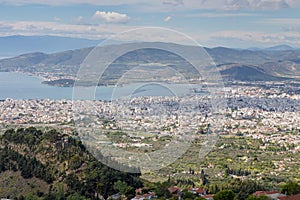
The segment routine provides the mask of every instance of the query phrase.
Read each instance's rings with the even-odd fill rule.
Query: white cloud
[[[279,27],[283,32],[296,32],[300,33],[300,19],[298,18],[266,18],[268,19],[259,20],[261,21],[257,21],[254,23],[262,24],[267,26],[270,25]]]
[[[217,41],[221,42],[222,41],[228,41],[232,43],[232,46],[240,46],[243,44],[245,44],[267,46],[282,44],[287,44],[299,46],[300,44],[300,33],[298,32],[284,32],[272,33],[258,32],[252,31],[254,32],[244,31],[233,31],[229,30],[227,31],[222,31],[211,34],[207,36],[206,40]],[[216,42],[215,46],[219,46]]]
[[[60,22],[26,21],[0,21],[0,36],[17,35],[51,35],[71,37],[90,38],[90,39],[109,38],[120,33],[124,32],[137,27],[129,26],[131,27],[121,24],[86,25],[82,24],[68,24]],[[198,31],[197,33],[186,33],[189,35],[201,44],[205,46],[225,46],[238,47],[261,46],[270,46],[280,44],[287,44],[300,47],[300,31],[293,31],[273,33],[269,33],[254,31],[253,32],[247,31],[224,30],[222,31],[211,33]],[[169,32],[157,31],[152,31],[150,28],[149,31],[136,31],[136,35],[127,34],[123,34],[124,38],[120,37],[118,38],[126,41],[130,41],[134,40],[139,41],[174,41],[174,43],[188,43],[185,41],[180,41],[183,39],[174,34],[170,34]]]
[[[179,3],[176,3],[176,1],[170,1],[172,0],[167,1],[153,0],[147,3],[142,0],[139,6],[141,6],[142,10],[153,12],[157,12],[160,11],[164,12],[169,11],[178,11],[198,10],[196,9],[203,10],[224,10],[228,11],[237,10],[274,10],[290,8],[300,7],[300,0],[183,0]]]
[[[89,4],[101,6],[116,5],[128,5],[135,6],[144,10],[157,11],[169,11],[173,9],[191,10],[192,9],[211,9],[224,10],[257,9],[270,10],[278,9],[282,9],[290,7],[296,7],[300,6],[300,0],[163,0],[165,1],[159,0],[128,0],[124,1],[108,0],[48,0],[0,0],[0,3],[13,4],[35,4],[58,5],[83,4]]]
[[[19,5],[30,4],[35,4],[54,5],[62,5],[79,4],[83,4],[102,5],[117,5],[130,4],[134,4],[139,2],[139,0],[126,0],[128,1],[124,3],[123,1],[118,1],[112,0],[114,1],[108,0],[0,0],[0,3],[9,4],[15,4]]]
[[[227,13],[223,12],[225,13],[205,13],[189,14],[185,15],[185,17],[201,17],[214,18],[231,17],[244,17],[259,16],[259,14],[249,13],[239,13],[225,12]]]
[[[266,9],[264,10],[273,9],[280,9],[289,8],[290,6],[290,4],[285,0],[249,0],[251,3],[251,7],[255,9]]]
[[[94,19],[101,19],[105,21],[105,22],[112,23],[126,23],[130,20],[130,16],[129,18],[126,14],[123,14],[115,12],[96,11],[94,15],[93,16]]]
[[[28,21],[0,21],[0,36],[19,35],[50,35],[70,37],[75,37],[93,39],[105,39],[110,38],[115,39],[112,37],[117,36],[117,41],[150,41],[155,42],[160,41],[162,42],[171,41],[175,43],[185,43],[187,42],[182,40],[183,37],[177,34],[173,34],[176,32],[165,31],[168,29],[160,28],[141,28],[143,27],[126,26],[122,24],[105,24],[97,25],[75,24],[68,24],[60,22]]]
[[[267,18],[269,19],[265,19],[261,21],[256,22],[258,23],[267,24],[273,24],[285,26],[286,25],[296,25],[300,26],[300,19],[298,18]]]
[[[156,41],[164,42],[168,42],[185,44],[189,44],[190,40],[186,37],[183,37],[184,34],[176,34],[176,31],[168,31],[169,29],[151,27],[153,28],[146,27],[144,28],[142,27],[126,26],[122,24],[107,24],[97,25],[75,24],[67,24],[62,22],[58,22],[30,21],[0,21],[0,36],[19,35],[49,35],[70,37],[74,37],[92,39],[105,39],[112,38],[112,40],[121,41],[128,41],[132,42],[137,41],[158,42]]]
[[[164,0],[163,3],[163,4],[167,5],[176,6],[180,6],[184,5],[184,0]]]
[[[290,7],[299,6],[299,4],[295,3],[298,0],[213,0],[215,1],[209,0],[203,0],[199,1],[195,0],[185,0],[185,6],[189,8],[209,9],[226,10],[239,10],[243,9],[258,10],[267,10],[282,9]]]
[[[110,37],[115,34],[125,31],[129,29],[129,27],[122,25],[108,24],[99,26],[97,25],[73,24],[68,24],[60,22],[32,21],[0,21],[0,36],[17,35],[54,35],[61,36],[80,37],[93,39],[102,38],[106,38]]]
[[[172,17],[171,16],[167,16],[164,20],[166,22],[168,22],[172,20]]]

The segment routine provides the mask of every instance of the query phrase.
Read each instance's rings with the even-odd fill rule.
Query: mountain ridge
[[[291,50],[278,50],[274,51],[262,50],[256,50],[258,51],[243,49],[233,49],[224,47],[208,48],[205,47],[204,49],[216,64],[219,67],[221,74],[225,80],[256,81],[271,81],[293,79],[300,79],[300,50],[295,49]],[[81,64],[94,47],[90,47],[49,54],[39,52],[19,55],[19,56],[0,60],[0,71],[4,72],[11,71],[18,71],[26,73],[51,73],[59,79],[66,75],[71,75],[75,77]],[[153,49],[144,49],[126,54],[117,59],[115,65],[118,64],[118,67],[114,70],[125,70],[134,62],[138,57],[138,61],[144,63],[158,62],[170,65],[187,66],[190,64],[185,61],[180,61],[179,57],[171,53],[165,53],[161,51]],[[122,48],[124,44],[106,46],[107,50],[113,52],[118,48]],[[179,48],[185,49],[190,52],[193,52],[193,48],[200,48],[193,46],[176,45]],[[190,68],[185,70],[190,70]]]

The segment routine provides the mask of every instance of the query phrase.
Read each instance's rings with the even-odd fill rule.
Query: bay
[[[42,83],[43,79],[38,77],[16,72],[0,72],[0,99],[5,99],[9,98],[14,99],[50,99],[57,100],[61,99],[72,100],[73,98],[73,87],[62,87],[50,86]],[[85,90],[93,90],[95,94],[93,94],[93,98],[87,98],[89,99],[106,100],[110,100],[116,98],[128,97],[145,96],[173,96],[184,95],[190,92],[192,88],[199,87],[194,85],[181,84],[153,83],[134,83],[124,86],[117,87],[111,86],[101,86],[96,88],[76,88],[77,91],[82,92],[83,96]]]

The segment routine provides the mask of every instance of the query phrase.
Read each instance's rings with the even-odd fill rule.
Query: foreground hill
[[[292,49],[277,49],[273,51],[269,50],[247,50],[233,49],[221,47],[205,49],[219,67],[221,74],[225,80],[258,81],[268,81],[292,79],[300,79],[300,50]],[[52,54],[38,53],[40,52],[21,55],[13,58],[4,59],[0,60],[0,71],[17,71],[36,74],[46,78],[50,75],[62,80],[66,79],[66,76],[75,78],[81,64],[93,48],[82,48],[84,49],[72,50]],[[179,56],[159,49],[139,49],[128,53],[115,60],[108,72],[106,78],[109,80],[119,78],[114,76],[122,71],[132,69],[129,67],[139,66],[139,64],[147,64],[156,63],[176,69],[184,70],[191,75],[196,74],[190,64]],[[115,49],[124,48],[124,44],[118,45],[105,46],[107,52],[115,52]],[[189,52],[193,52],[196,47],[180,45],[174,45]]]
[[[21,128],[16,130],[11,129],[6,131],[0,138],[0,197],[8,197],[12,198],[30,194],[55,199],[55,195],[61,195],[65,196],[77,194],[89,198],[98,198],[102,196],[106,198],[111,195],[117,193],[114,186],[116,182],[121,181],[128,189],[128,193],[134,193],[134,188],[139,188],[142,184],[139,178],[139,174],[130,174],[117,171],[107,167],[95,159],[85,148],[81,142],[68,135],[59,133],[55,130],[52,130],[43,132],[34,128],[29,128],[25,129]]]

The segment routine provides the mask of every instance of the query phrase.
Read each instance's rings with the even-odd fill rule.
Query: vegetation
[[[31,127],[30,128],[8,129],[0,138],[0,183],[6,184],[8,187],[13,185],[20,187],[14,190],[10,189],[0,189],[0,196],[18,199],[49,199],[80,200],[106,198],[116,193],[121,197],[133,198],[135,194],[135,189],[143,188],[143,194],[150,192],[154,192],[159,199],[177,199],[179,194],[182,199],[204,199],[189,191],[190,188],[201,187],[205,189],[207,194],[215,194],[214,199],[268,200],[268,197],[264,196],[256,197],[251,195],[257,191],[262,190],[279,189],[264,183],[267,179],[258,182],[244,177],[252,177],[253,170],[241,166],[229,165],[220,161],[215,168],[223,170],[224,178],[217,182],[212,175],[207,173],[209,168],[197,170],[196,165],[187,164],[187,172],[184,177],[169,176],[168,181],[152,183],[144,181],[140,178],[140,174],[131,174],[118,171],[105,166],[90,154],[80,140],[65,134],[60,133],[55,130],[42,131]],[[281,186],[281,192],[290,195],[300,193],[300,186],[297,182],[291,181]],[[182,188],[183,190],[177,193],[170,193],[169,188],[175,186]],[[239,146],[248,144],[238,140],[238,142],[230,145]],[[243,146],[250,152],[252,156],[250,147]],[[284,182],[286,180],[278,179],[278,181]],[[226,148],[221,151],[227,152]],[[212,155],[216,154],[213,150]],[[237,158],[241,158],[240,154]],[[254,158],[252,162],[256,162]]]
[[[58,132],[54,130],[43,132],[35,128],[17,129],[17,130],[11,129],[7,130],[0,138],[0,172],[12,171],[19,172],[23,179],[28,179],[37,178],[43,180],[48,186],[48,191],[43,188],[37,188],[41,190],[33,194],[28,191],[23,191],[19,193],[0,192],[0,196],[7,196],[16,198],[31,195],[48,199],[58,195],[62,198],[68,198],[73,199],[79,195],[83,198],[98,199],[101,195],[105,198],[118,192],[128,194],[132,193],[132,189],[141,187],[142,183],[139,178],[140,174],[130,174],[122,172],[109,168],[98,161],[87,151],[81,141],[75,139],[67,135]],[[39,187],[37,184],[33,187]]]
[[[216,200],[234,200],[235,196],[234,192],[230,190],[223,190],[214,195],[213,199]]]
[[[197,182],[200,178],[201,170],[204,170],[206,175],[205,178],[209,181],[205,184],[211,192],[217,192],[224,187],[233,179],[256,180],[257,184],[265,186],[261,189],[279,189],[282,183],[286,182],[289,180],[300,180],[299,168],[300,166],[300,153],[292,153],[291,151],[294,147],[287,147],[286,150],[282,146],[269,142],[265,142],[247,137],[231,136],[225,136],[220,137],[216,145],[209,154],[202,159],[199,159],[199,148],[201,148],[202,141],[194,141],[186,153],[173,163],[167,167],[162,169],[151,177],[147,177],[145,178],[163,181],[171,174],[177,179],[187,180]],[[190,173],[190,168],[191,168],[194,173]],[[215,185],[219,185],[216,191]]]
[[[257,196],[253,196],[252,195],[248,197],[247,200],[271,200],[271,198],[267,196],[263,195],[256,197]]]
[[[113,188],[117,191],[120,193],[118,194],[125,195],[134,189],[132,188],[134,187],[128,186],[128,184],[126,182],[119,180],[118,181],[114,183]]]
[[[291,181],[290,180],[287,184],[283,185],[281,189],[281,193],[289,195],[300,194],[300,185],[298,183]]]

